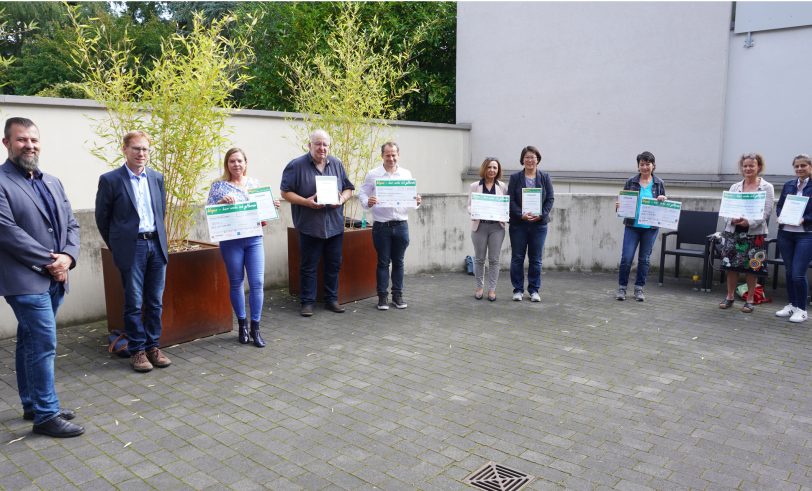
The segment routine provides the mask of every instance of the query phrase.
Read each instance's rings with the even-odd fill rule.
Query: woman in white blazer
[[[484,288],[485,260],[488,256],[488,300],[496,301],[496,289],[499,273],[500,252],[505,235],[505,222],[485,220],[472,219],[472,231],[471,236],[475,251],[474,272],[476,283],[475,298],[479,300],[483,298]],[[470,186],[470,193],[478,193],[500,195],[507,195],[507,185],[499,180],[502,176],[502,168],[498,158],[488,157],[481,164],[479,175],[481,179]],[[471,210],[471,197],[469,193],[468,209]]]

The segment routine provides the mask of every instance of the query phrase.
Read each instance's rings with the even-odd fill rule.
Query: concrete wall
[[[544,268],[588,271],[615,270],[618,264],[623,230],[622,222],[614,216],[614,196],[570,195],[557,195],[544,253]],[[410,244],[406,257],[407,274],[435,271],[462,271],[465,255],[474,255],[470,235],[470,220],[467,210],[467,194],[434,194],[425,196],[423,207],[410,213]],[[70,274],[71,290],[59,313],[59,324],[70,324],[104,317],[105,311],[100,252],[101,242],[91,210],[83,210],[76,214],[81,227],[81,239],[82,249],[77,266]],[[272,222],[265,230],[266,286],[287,286],[287,257],[286,228],[291,222],[289,207],[285,203],[280,220]],[[10,309],[4,301],[0,306],[0,338],[14,336],[17,324]],[[700,210],[718,210],[718,199],[683,199],[685,209]],[[204,218],[201,211],[192,238],[205,239],[206,233]],[[684,260],[682,269],[685,274],[700,270],[698,261]],[[507,236],[503,245],[502,266],[508,268],[510,255],[509,240]],[[659,260],[659,241],[651,262],[656,265]],[[595,285],[594,287],[611,289],[614,285]],[[502,282],[509,282],[509,278],[503,274]]]

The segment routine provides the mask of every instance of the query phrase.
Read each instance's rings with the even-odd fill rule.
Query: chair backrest
[[[679,219],[677,234],[677,243],[700,244],[705,244],[708,235],[715,233],[717,229],[718,215],[718,211],[694,211],[682,210]]]

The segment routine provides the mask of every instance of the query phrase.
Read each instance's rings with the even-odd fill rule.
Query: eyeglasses
[[[146,147],[139,147],[131,146],[127,148],[131,150],[135,153],[145,153],[149,154],[151,151],[151,149]]]

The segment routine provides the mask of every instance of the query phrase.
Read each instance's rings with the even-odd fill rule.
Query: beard
[[[38,155],[35,154],[31,156],[17,155],[11,160],[27,172],[32,172],[38,169]]]

